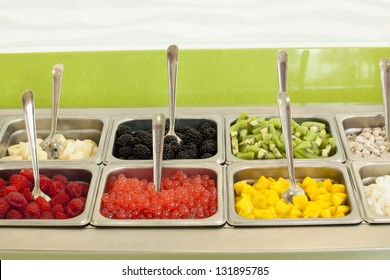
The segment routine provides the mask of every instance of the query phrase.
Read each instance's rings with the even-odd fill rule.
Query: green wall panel
[[[166,50],[114,51],[0,54],[0,108],[21,108],[21,93],[28,88],[35,92],[36,106],[40,108],[49,108],[51,104],[51,67],[57,63],[63,63],[65,67],[60,105],[61,108],[125,107],[164,107],[168,105]],[[177,106],[225,106],[266,105],[275,104],[277,90],[276,49],[262,48],[258,49],[228,49],[180,50],[177,102]],[[289,52],[288,89],[292,103],[382,103],[378,60],[383,57],[390,58],[390,48],[346,48],[303,48],[285,49]]]

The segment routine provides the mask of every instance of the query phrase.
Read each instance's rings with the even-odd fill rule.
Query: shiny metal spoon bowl
[[[62,64],[55,64],[52,69],[52,97],[51,126],[51,130],[49,135],[44,140],[41,144],[42,149],[47,153],[48,159],[59,159],[60,152],[61,152],[64,141],[63,141],[55,135],[57,127],[58,112],[60,96],[60,92],[62,83],[62,79],[64,67]]]
[[[34,187],[32,191],[33,198],[36,198],[40,196],[44,198],[50,202],[51,198],[41,191],[40,187],[39,172],[39,167],[37,154],[36,133],[35,109],[34,102],[34,93],[30,90],[28,90],[23,93],[22,98],[22,104],[25,118],[25,122],[27,133],[29,147],[30,151],[30,155],[32,160],[32,166],[34,177]]]
[[[287,161],[288,170],[290,179],[290,186],[282,195],[282,199],[286,202],[291,203],[294,196],[299,195],[305,194],[304,190],[297,185],[295,177],[294,160],[293,156],[292,139],[291,115],[290,100],[289,96],[287,92],[287,70],[288,54],[284,51],[278,51],[277,56],[278,77],[279,83],[279,92],[277,95],[277,100],[278,108],[282,126],[282,130],[284,142]]]
[[[162,170],[163,146],[164,142],[165,124],[165,118],[164,114],[158,113],[153,116],[152,123],[153,148],[153,176],[154,184],[156,188],[156,191],[160,191],[161,180]]]
[[[169,130],[165,136],[175,136],[179,144],[183,141],[179,136],[177,136],[174,130],[175,128],[175,121],[176,99],[177,84],[178,64],[178,48],[175,44],[168,47],[167,52],[168,76],[169,100]]]

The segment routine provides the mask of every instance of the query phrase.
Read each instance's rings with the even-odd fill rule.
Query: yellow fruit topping
[[[293,197],[292,203],[286,203],[281,197],[282,193],[291,185],[288,181],[282,178],[276,180],[270,177],[261,176],[252,186],[245,181],[240,181],[234,184],[235,196],[235,207],[237,214],[243,217],[251,219],[297,218],[334,218],[346,216],[350,211],[350,207],[346,204],[347,200],[346,187],[342,184],[334,183],[329,179],[322,181],[316,181],[308,176],[299,184],[305,191],[305,195],[300,195]]]

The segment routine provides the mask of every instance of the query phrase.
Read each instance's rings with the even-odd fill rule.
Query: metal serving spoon
[[[165,117],[163,113],[158,113],[153,116],[152,123],[153,146],[153,179],[156,189],[156,191],[160,191],[161,179],[162,169],[163,147],[164,142],[165,124]]]
[[[390,98],[390,61],[384,58],[383,58],[379,60],[380,69],[381,83],[382,87],[382,91],[384,110],[385,128],[386,138],[389,139],[390,133],[389,129],[390,121],[390,110],[389,106]]]
[[[277,100],[280,118],[281,120],[283,137],[284,141],[286,154],[288,169],[291,184],[289,188],[282,194],[282,199],[287,202],[292,202],[292,198],[297,195],[301,195],[305,193],[303,189],[298,186],[295,179],[295,174],[293,154],[292,143],[291,115],[290,100],[289,96],[287,92],[287,63],[288,57],[287,53],[283,51],[279,51],[277,54],[278,76],[279,78],[279,92],[277,95]]]
[[[34,187],[32,191],[32,194],[34,198],[41,196],[48,201],[52,199],[40,190],[40,186],[39,173],[39,169],[37,153],[36,134],[35,108],[34,101],[34,93],[30,90],[28,90],[23,93],[22,98],[22,104],[24,112],[25,122],[27,133],[30,154],[32,161],[32,166],[34,177]]]
[[[165,136],[169,136],[168,135],[176,137],[179,144],[183,141],[176,134],[174,130],[175,126],[175,121],[176,99],[177,82],[178,64],[178,48],[175,44],[168,47],[167,52],[168,75],[169,98],[169,130]]]
[[[41,144],[42,149],[47,153],[48,159],[59,159],[59,155],[61,150],[62,150],[63,142],[59,139],[55,137],[57,126],[58,112],[60,96],[60,92],[62,83],[62,79],[64,68],[63,64],[55,64],[52,69],[52,98],[51,121],[51,130],[49,135]]]

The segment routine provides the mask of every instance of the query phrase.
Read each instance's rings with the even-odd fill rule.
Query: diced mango
[[[292,208],[290,211],[289,216],[291,218],[301,218],[303,215],[302,211],[300,211],[300,210],[296,208]]]
[[[332,201],[335,206],[337,206],[341,205],[346,201],[347,195],[344,193],[334,193],[332,196]]]
[[[326,200],[321,200],[319,199],[315,201],[322,209],[326,209],[330,207],[331,206],[331,202]]]
[[[341,184],[333,184],[331,192],[332,194],[337,193],[345,193],[346,191],[345,185]]]
[[[239,216],[240,215],[242,217],[248,218],[251,219],[255,219],[255,216],[252,211],[248,210],[244,210],[242,208],[241,210],[237,212]]]
[[[307,188],[309,186],[313,185],[317,186],[317,182],[311,178],[310,177],[306,177],[302,182],[302,186],[303,188]]]
[[[247,210],[251,211],[253,209],[253,205],[251,200],[246,196],[242,196],[236,203],[235,206],[237,214],[240,210]]]
[[[269,186],[271,182],[265,177],[263,176],[261,176],[253,186],[253,188],[257,190],[262,189],[267,189]]]
[[[269,188],[271,189],[269,190],[273,190],[277,192],[279,196],[282,195],[282,194],[286,188],[284,184],[282,182],[278,181],[276,182],[275,182],[271,184],[270,184]]]
[[[320,215],[320,211],[321,213],[322,209],[316,202],[310,201],[309,201],[307,206],[304,211],[304,214],[303,212],[304,217],[313,218],[318,218]]]
[[[270,205],[274,205],[280,198],[277,192],[272,190],[270,190],[268,194],[267,203]]]
[[[286,215],[290,212],[291,206],[291,204],[288,204],[283,201],[283,200],[279,200],[275,203],[274,207],[277,214]]]
[[[320,187],[318,188],[320,193],[321,194],[325,194],[329,193],[328,189],[324,187]]]
[[[252,201],[253,207],[256,209],[263,209],[267,208],[268,205],[266,196],[258,192],[254,197]]]
[[[334,218],[343,217],[346,215],[343,213],[337,213],[331,217],[333,217]]]
[[[327,188],[328,192],[331,192],[332,191],[332,187],[333,185],[330,179],[327,179],[322,182],[322,187]]]
[[[253,211],[255,218],[266,219],[278,218],[277,217],[277,215],[275,211],[271,209],[257,209]]]
[[[336,214],[342,213],[345,214],[349,212],[350,208],[349,206],[345,205],[339,205],[341,206],[337,206],[336,209]]]
[[[315,200],[318,195],[320,195],[320,191],[316,185],[309,185],[305,190],[311,201]]]
[[[279,184],[280,183],[283,184],[285,188],[288,188],[290,186],[290,182],[285,179],[281,177],[278,179]]]
[[[244,186],[244,188],[242,190],[242,195],[244,195],[244,194],[248,196],[250,200],[252,200],[254,196],[255,194],[256,196],[256,191],[252,186],[248,184],[249,185]]]
[[[241,195],[242,191],[244,188],[244,187],[248,185],[246,182],[247,181],[238,181],[240,182],[236,182],[234,185],[235,194],[238,196]]]
[[[330,203],[332,202],[332,197],[331,193],[327,192],[329,193],[323,194],[321,194],[316,197],[316,201],[320,200],[322,201],[326,201]]]
[[[321,218],[331,218],[332,216],[331,212],[329,208],[321,210],[320,215]]]
[[[293,205],[299,210],[304,211],[308,203],[308,199],[306,195],[296,195],[298,196],[294,196],[292,200],[293,200]]]
[[[332,215],[332,216],[336,214],[336,206],[332,206],[328,208],[330,211]]]

